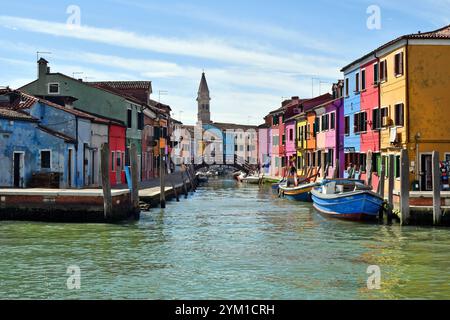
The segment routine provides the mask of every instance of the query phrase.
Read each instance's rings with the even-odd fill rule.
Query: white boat
[[[258,176],[247,176],[242,179],[243,182],[251,184],[259,184],[261,180],[262,179]]]

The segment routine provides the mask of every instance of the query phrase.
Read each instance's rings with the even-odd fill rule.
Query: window
[[[374,109],[373,108],[372,121],[372,130],[377,130],[381,128],[381,124],[380,109],[378,108]]]
[[[274,116],[273,119],[273,125],[275,126],[279,124],[279,117],[278,116]]]
[[[360,132],[361,131],[360,128],[360,113],[356,113],[355,115],[354,113],[354,132],[355,134]]]
[[[292,141],[290,142],[294,141],[294,129],[289,129],[289,141]]]
[[[330,130],[334,130],[335,128],[335,124],[336,126],[335,122],[336,122],[335,116],[336,118],[336,114],[334,113],[335,112],[331,113],[331,119],[330,126]]]
[[[384,60],[380,62],[380,79],[382,82],[387,81],[387,60]]]
[[[326,129],[325,130],[326,120],[326,115],[323,115],[321,121],[321,131],[325,131]]]
[[[306,140],[309,140],[311,137],[311,127],[309,123],[306,125]]]
[[[361,132],[367,132],[367,112],[362,112],[360,115],[360,126]]]
[[[59,83],[49,83],[48,86],[48,93],[51,94],[59,94],[60,92],[60,88]]]
[[[358,73],[356,73],[355,78],[355,89],[356,87],[355,91],[356,93],[360,91],[360,74]]]
[[[141,111],[137,113],[137,120],[138,126],[138,130],[143,130],[144,128],[144,122],[143,111],[142,113]]]
[[[362,172],[366,172],[367,160],[367,155],[363,153],[361,153],[360,152],[358,161],[359,169]]]
[[[122,155],[120,151],[118,151],[116,152],[117,156],[116,163],[116,167],[120,168],[122,164]]]
[[[361,72],[361,90],[364,91],[366,90],[366,71],[364,68]]]
[[[398,126],[404,126],[404,104],[402,103],[395,105],[395,125]]]
[[[344,130],[345,135],[350,135],[350,118],[349,116],[345,116],[345,132]]]
[[[282,136],[282,145],[284,146],[286,142],[286,137],[284,133]]]
[[[41,163],[41,169],[51,169],[51,151],[49,150],[42,150],[40,151]]]
[[[395,74],[396,76],[400,76],[403,75],[404,71],[403,52],[402,52],[395,55]]]
[[[381,126],[385,128],[386,127],[390,126],[389,125],[384,119],[388,117],[388,108],[386,107],[384,107],[380,109],[380,116],[381,122]]]
[[[396,156],[395,159],[395,168],[394,172],[395,178],[400,178],[400,156]]]
[[[127,111],[127,126],[128,128],[132,128],[132,111],[133,110],[129,109]]]
[[[115,154],[114,150],[111,154],[111,167],[112,165],[111,169],[113,172],[117,169],[116,168]]]
[[[362,112],[360,113],[356,113],[354,116],[354,131],[355,133],[366,132],[367,130],[367,114],[366,112]]]
[[[379,73],[379,65],[380,64],[376,63],[374,65],[374,77],[373,81],[374,85],[379,83],[380,76]]]
[[[314,131],[313,133],[313,137],[316,137],[318,132],[319,132],[320,124],[320,119],[318,116],[315,120],[313,127]]]
[[[347,98],[349,95],[349,78],[346,78],[345,81],[345,94]]]

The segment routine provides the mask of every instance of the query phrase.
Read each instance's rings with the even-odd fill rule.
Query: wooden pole
[[[394,178],[395,172],[394,173],[395,164],[395,156],[393,155],[389,155],[389,170],[388,177],[389,181],[388,186],[388,203],[389,207],[388,214],[388,223],[392,223],[393,213],[393,196],[395,177]]]
[[[174,181],[171,181],[171,185],[173,189],[173,191],[175,195],[176,201],[179,202],[180,200],[178,194],[178,192],[174,183],[172,182]]]
[[[187,188],[186,183],[183,172],[181,172],[181,177],[183,184],[183,186],[185,198],[186,200],[188,196],[188,192]]]
[[[441,200],[441,176],[439,160],[439,152],[434,151],[432,157],[432,165],[433,187],[433,221],[434,225],[439,225],[442,219]]]
[[[336,159],[335,168],[333,175],[333,179],[335,179],[339,178],[339,159]]]
[[[409,159],[408,150],[404,149],[401,151],[401,155],[400,162],[401,160],[400,173],[401,184],[400,197],[401,223],[403,225],[409,224],[410,214],[410,205],[409,200],[410,196],[409,194],[410,190],[409,167]]]
[[[382,163],[381,168],[379,184],[379,193],[385,200],[385,181],[386,171],[386,167],[384,163]]]
[[[165,150],[164,148],[160,148],[160,205],[163,210],[166,206],[165,193],[165,169],[164,156]]]
[[[136,145],[133,143],[130,148],[130,164],[132,185],[131,196],[133,208],[133,212],[136,213],[134,214],[139,213],[140,209],[139,202],[139,196],[138,175],[138,166],[137,161],[138,163],[137,149]]]
[[[106,220],[112,219],[112,197],[111,193],[110,174],[110,149],[108,143],[104,143],[101,148],[101,162],[102,184],[104,204],[104,216]]]

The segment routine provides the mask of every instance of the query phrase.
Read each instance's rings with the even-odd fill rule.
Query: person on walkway
[[[287,177],[287,185],[288,187],[293,186],[297,187],[298,186],[297,173],[297,169],[294,164],[294,162],[291,162],[290,165]]]
[[[354,177],[355,171],[354,167],[352,163],[350,163],[348,168],[347,169],[348,177],[349,179],[353,179]]]

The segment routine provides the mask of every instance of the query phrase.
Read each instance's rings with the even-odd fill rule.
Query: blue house
[[[92,125],[91,121],[92,117],[80,111],[72,109],[70,106],[64,107],[42,99],[38,99],[36,103],[31,106],[28,111],[30,115],[40,120],[41,125],[73,138],[76,142],[75,146],[71,151],[71,161],[70,176],[67,176],[67,186],[72,187],[81,188],[89,185],[93,175],[99,173],[93,166],[91,141],[92,131]]]
[[[0,107],[0,162],[2,165],[2,170],[0,170],[0,187],[7,187],[24,188],[33,186],[33,180],[43,174],[48,176],[53,175],[56,179],[56,187],[66,187],[66,176],[70,175],[67,168],[70,163],[70,150],[74,148],[75,141],[72,138],[54,131],[39,124],[39,120],[24,112],[19,110],[14,110]],[[4,102],[5,96],[0,102]]]
[[[360,165],[360,156],[361,146],[360,139],[361,121],[364,119],[360,119],[359,115],[361,110],[361,101],[360,97],[361,87],[360,65],[356,64],[343,69],[345,82],[344,89],[344,139],[345,161],[345,170],[351,164],[357,167]],[[347,173],[344,171],[344,177],[347,177]]]

